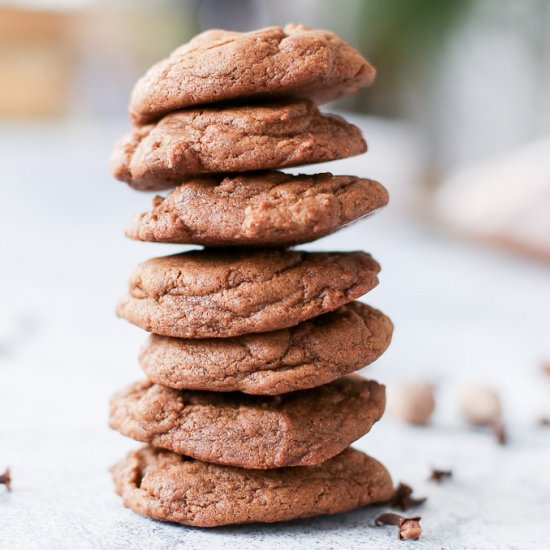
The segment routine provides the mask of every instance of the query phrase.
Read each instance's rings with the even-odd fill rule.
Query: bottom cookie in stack
[[[346,511],[365,505],[387,501],[393,496],[392,480],[386,468],[376,460],[350,447],[336,456],[316,466],[302,466],[263,470],[244,469],[199,461],[175,453],[147,446],[132,452],[112,469],[116,490],[126,506],[147,517],[193,526],[210,527],[240,523],[281,521]]]

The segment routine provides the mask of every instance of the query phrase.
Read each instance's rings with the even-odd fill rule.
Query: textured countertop
[[[0,470],[11,465],[14,491],[9,495],[0,486],[0,549],[13,549],[240,548],[403,548],[541,548],[548,547],[550,503],[550,430],[537,427],[536,418],[550,414],[550,381],[540,373],[540,362],[550,358],[550,269],[544,265],[449,239],[409,217],[404,206],[414,201],[413,184],[419,180],[423,152],[416,135],[402,126],[361,119],[371,151],[363,157],[331,164],[334,173],[354,173],[380,179],[390,189],[393,204],[383,212],[306,248],[313,249],[368,249],[382,264],[381,285],[365,298],[391,316],[397,328],[391,349],[364,373],[390,385],[396,379],[422,379],[437,384],[437,408],[430,428],[409,428],[386,418],[356,445],[386,463],[395,479],[412,484],[418,496],[429,496],[425,506],[411,511],[422,515],[423,536],[419,542],[398,542],[394,528],[373,526],[373,519],[383,508],[365,509],[336,516],[281,524],[243,526],[206,530],[180,527],[147,520],[123,508],[112,490],[108,467],[136,444],[107,429],[107,400],[114,391],[142,376],[135,357],[145,333],[114,317],[114,305],[133,266],[142,259],[171,252],[181,247],[132,243],[123,239],[122,230],[130,216],[146,207],[150,199],[110,179],[105,166],[112,141],[124,127],[99,124],[6,126],[0,128],[3,162],[0,273]],[[477,380],[491,384],[501,391],[510,443],[502,448],[486,433],[466,429],[460,417],[457,398],[462,385]],[[427,480],[431,467],[452,468],[454,477],[439,486]]]

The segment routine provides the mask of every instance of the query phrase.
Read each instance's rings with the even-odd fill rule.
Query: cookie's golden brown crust
[[[120,316],[148,331],[161,335],[185,338],[215,338],[236,336],[249,333],[266,332],[289,327],[353,301],[377,285],[380,265],[366,252],[327,253],[309,253],[301,251],[273,249],[251,250],[207,249],[151,259],[139,265],[129,279],[129,294],[119,302],[117,311]]]
[[[111,159],[111,169],[115,177],[140,190],[159,190],[176,186],[187,178],[203,174],[265,170],[333,160],[357,155],[366,151],[366,144],[358,128],[335,115],[323,115],[309,100],[282,100],[270,104],[197,108],[170,113],[155,124],[135,129],[116,143]]]
[[[375,70],[359,52],[331,31],[311,29],[301,25],[287,25],[283,28],[273,27],[242,33],[215,29],[204,32],[174,51],[171,56],[154,65],[137,83],[132,93],[130,108],[131,119],[137,124],[144,124],[160,118],[166,113],[199,104],[272,95],[309,98],[321,103],[355,92],[360,88],[371,84],[375,76]]]
[[[110,426],[128,437],[207,462],[254,469],[266,469],[291,466],[317,465],[341,452],[352,443],[367,433],[384,412],[385,402],[385,387],[375,382],[353,375],[344,377],[319,387],[275,396],[255,396],[233,393],[180,391],[153,384],[148,381],[138,382],[116,394],[111,400]]]
[[[394,493],[390,474],[380,462],[356,450],[349,448],[321,465],[263,470],[251,470],[205,463],[162,450],[145,447],[131,453],[112,468],[115,489],[122,498],[125,506],[149,518],[200,527],[212,527],[231,524],[258,522],[275,522],[347,511],[370,504],[387,502]]]
[[[379,311],[359,302],[352,302],[334,311],[317,317],[293,327],[263,334],[249,334],[233,338],[183,339],[151,335],[140,353],[140,362],[149,379],[158,384],[178,389],[214,391],[238,391],[259,395],[275,395],[318,386],[355,371],[375,361],[385,350],[390,343],[393,327],[389,318]]]
[[[126,235],[133,239],[144,241],[195,244],[210,246],[285,246],[312,241],[322,237],[383,206],[388,203],[388,193],[382,185],[374,181],[353,176],[335,176],[331,174],[303,175],[294,176],[279,172],[262,172],[235,176],[203,177],[184,183],[172,191],[166,198],[155,197],[151,211],[137,216],[126,230]]]

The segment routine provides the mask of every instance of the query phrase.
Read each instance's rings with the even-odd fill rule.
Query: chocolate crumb
[[[542,364],[542,370],[546,375],[550,375],[550,362],[546,362]]]
[[[375,524],[378,526],[385,525],[394,525],[399,527],[398,538],[401,540],[417,540],[420,536],[422,532],[420,524],[421,516],[406,517],[390,512],[381,513],[375,520]]]
[[[550,427],[550,417],[540,417],[538,421],[538,425],[541,427]]]
[[[0,484],[1,484],[5,485],[8,492],[11,492],[11,473],[9,468],[7,468],[3,474],[0,474]]]
[[[393,498],[388,502],[391,507],[402,509],[400,510],[405,511],[412,507],[422,505],[427,499],[426,497],[420,498],[416,498],[412,496],[413,490],[410,486],[404,483],[400,482],[395,490]]]
[[[433,468],[432,468],[429,480],[434,481],[437,483],[440,483],[446,479],[447,479],[451,478],[453,474],[451,470],[444,470]]]
[[[505,428],[502,422],[501,421],[497,421],[493,426],[493,432],[497,442],[500,445],[505,445],[507,442],[507,436]]]

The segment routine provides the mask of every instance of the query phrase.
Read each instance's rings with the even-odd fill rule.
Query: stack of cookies
[[[206,247],[143,262],[130,277],[128,294],[118,305],[118,315],[151,333],[141,352],[140,364],[148,377],[113,396],[109,424],[123,434],[148,445],[128,455],[113,468],[116,489],[127,506],[148,517],[199,527],[249,522],[270,522],[343,511],[392,498],[392,480],[382,463],[348,446],[368,432],[385,411],[385,387],[351,373],[376,360],[386,350],[392,335],[392,321],[375,309],[355,300],[377,285],[380,265],[366,252],[305,252],[287,248],[320,238],[388,203],[387,191],[377,182],[353,176],[289,175],[275,169],[348,157],[367,151],[360,130],[337,116],[322,114],[315,105],[353,92],[371,83],[376,72],[358,52],[331,32],[291,25],[244,33],[213,30],[201,34],[150,69],[136,85],[130,102],[134,130],[116,144],[112,158],[113,175],[138,190],[174,189],[164,198],[156,196],[151,210],[135,218],[126,231],[129,238],[143,241],[200,245]]]

